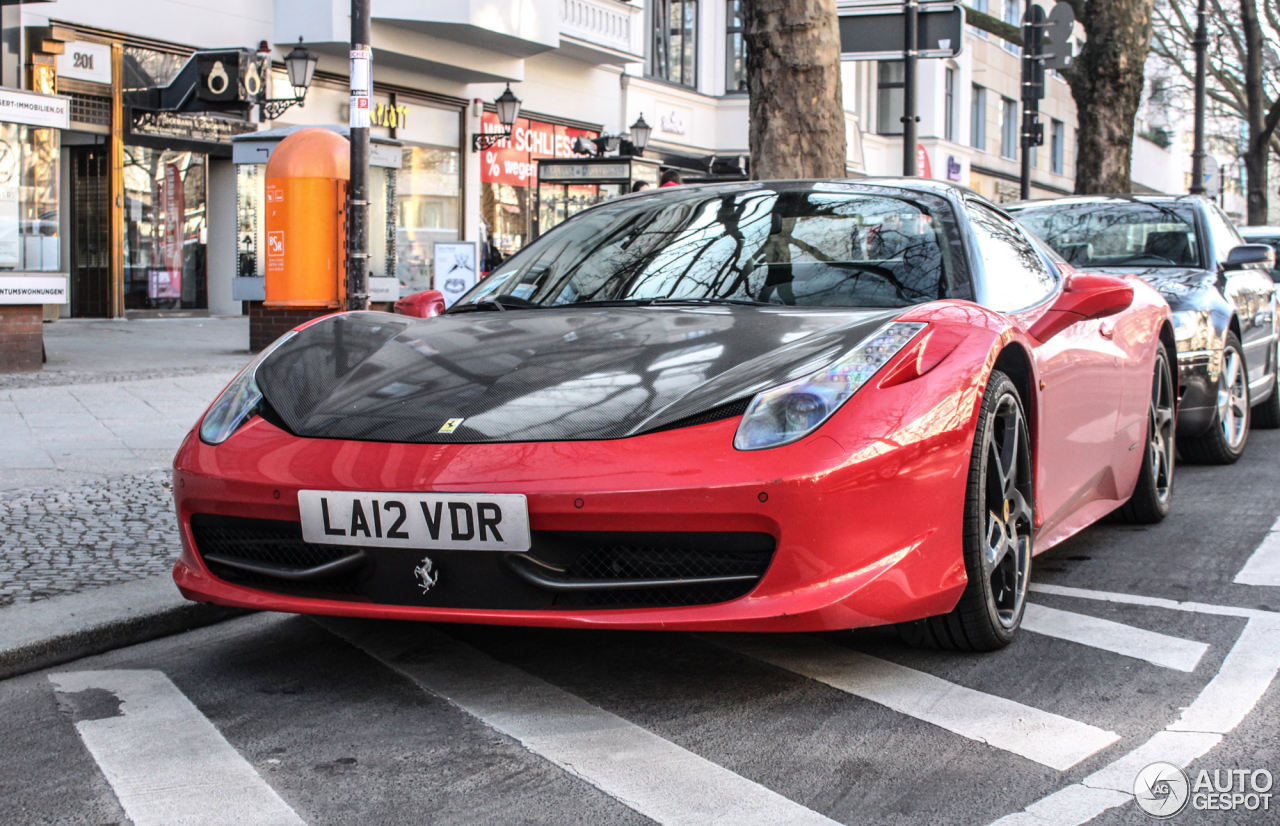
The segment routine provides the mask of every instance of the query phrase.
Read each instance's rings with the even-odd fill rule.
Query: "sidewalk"
[[[44,373],[0,376],[0,524],[6,529],[0,533],[0,675],[6,676],[219,619],[226,612],[184,602],[167,576],[179,548],[169,475],[170,462],[181,440],[224,385],[249,359],[247,318],[128,321],[60,321],[45,327],[48,362]]]

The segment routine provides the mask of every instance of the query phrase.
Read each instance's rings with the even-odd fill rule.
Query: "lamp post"
[[[1194,38],[1192,42],[1195,54],[1194,115],[1194,146],[1192,156],[1192,178],[1189,190],[1190,194],[1205,194],[1205,160],[1206,52],[1208,44],[1207,27],[1207,0],[1199,0],[1197,10],[1197,24]]]
[[[346,310],[363,310],[368,308],[368,290],[367,271],[369,252],[368,192],[369,186],[370,138],[372,87],[372,61],[370,0],[351,0],[350,89],[349,127],[350,143],[350,163],[347,220],[347,259]]]
[[[318,58],[310,54],[302,44],[301,36],[299,42],[284,59],[289,80],[294,92],[294,98],[260,99],[259,103],[262,117],[267,120],[274,120],[293,105],[304,106],[308,88],[311,84]]]
[[[500,123],[505,128],[503,133],[472,133],[472,145],[473,151],[481,151],[511,137],[513,127],[517,119],[522,101],[515,96],[508,83],[506,89],[494,102]]]

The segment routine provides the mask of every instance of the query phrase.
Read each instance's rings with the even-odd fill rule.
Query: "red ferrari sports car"
[[[931,181],[869,181],[741,182],[672,188],[619,198],[584,211],[529,244],[445,312],[429,318],[371,312],[340,313],[301,326],[258,356],[215,401],[175,456],[175,491],[183,548],[173,576],[188,599],[273,611],[441,621],[598,628],[805,631],[900,623],[909,641],[983,651],[1008,643],[1021,621],[1033,556],[1111,512],[1134,521],[1157,521],[1168,512],[1173,472],[1173,334],[1167,304],[1138,278],[1078,273],[994,206],[966,190]]]

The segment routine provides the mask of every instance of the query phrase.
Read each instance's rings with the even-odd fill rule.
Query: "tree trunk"
[[[1264,98],[1263,77],[1263,34],[1254,0],[1241,0],[1241,22],[1245,43],[1244,80],[1247,112],[1248,140],[1244,160],[1247,173],[1247,216],[1249,225],[1266,225],[1268,212],[1268,167],[1271,138],[1280,119],[1280,100],[1268,113]]]
[[[1152,34],[1152,0],[1073,0],[1078,19],[1085,29],[1087,40],[1066,76],[1077,108],[1078,138],[1078,158],[1075,174],[1075,191],[1080,194],[1127,193],[1131,190],[1130,169],[1136,115],[1144,83],[1144,71]]]
[[[749,142],[752,177],[758,179],[846,177],[846,135],[841,83],[840,41],[835,0],[743,0],[749,108]]]

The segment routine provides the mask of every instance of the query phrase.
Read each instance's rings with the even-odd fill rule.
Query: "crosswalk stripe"
[[[1073,642],[1147,661],[1156,665],[1186,672],[1193,672],[1209,646],[1203,643],[1163,634],[1096,617],[1028,603],[1025,609],[1022,628],[1039,634]]]
[[[728,636],[714,640],[730,649],[882,705],[960,735],[1018,755],[1051,768],[1065,770],[1120,739],[1118,734],[1002,698],[955,684],[941,678],[810,637],[808,636]]]
[[[1280,587],[1280,519],[1278,519],[1270,531],[1234,579],[1235,583],[1242,584]]]
[[[316,619],[320,625],[493,728],[519,741],[527,749],[604,792],[624,805],[665,826],[704,826],[710,822],[747,826],[834,826],[835,822],[791,800],[517,668],[497,661],[443,633],[417,625],[401,628],[385,625],[372,626],[349,620]]]
[[[1252,618],[1248,623],[1225,659],[1218,673],[1206,686],[1178,720],[1137,748],[1083,779],[1037,801],[1024,809],[996,820],[991,826],[1079,826],[1133,799],[1133,781],[1141,769],[1152,762],[1165,760],[1183,768],[1210,751],[1251,712],[1280,672],[1280,619]]]
[[[302,826],[303,822],[162,671],[149,670],[110,670],[54,673],[48,678],[62,695],[96,690],[108,692],[120,700],[118,714],[77,721],[76,729],[134,826],[172,826],[179,823],[195,826]]]

